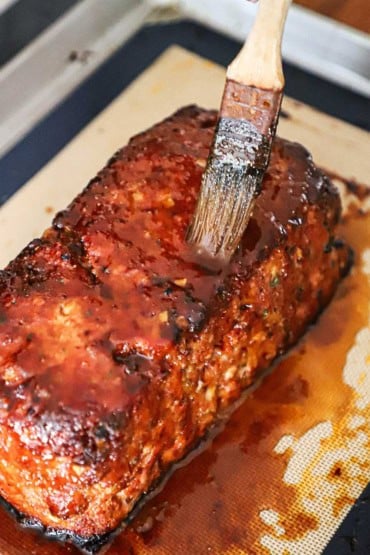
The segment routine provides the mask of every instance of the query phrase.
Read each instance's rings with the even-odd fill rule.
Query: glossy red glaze
[[[340,214],[340,203],[338,195],[301,146],[279,139],[275,140],[270,165],[250,225],[230,265],[215,273],[207,270],[183,239],[194,209],[217,115],[191,106],[132,140],[54,222],[53,227],[23,251],[0,276],[0,460],[0,492],[19,509],[39,519],[43,523],[86,536],[111,530],[131,511],[138,499],[172,463],[182,457],[240,394],[256,374],[298,337],[330,298],[339,279],[348,267],[348,249],[334,241],[333,233]],[[20,454],[28,460],[32,481],[18,463]],[[231,367],[235,373],[231,380],[227,376]]]

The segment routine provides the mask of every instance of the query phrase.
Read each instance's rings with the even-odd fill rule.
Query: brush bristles
[[[227,263],[238,245],[248,222],[261,181],[264,173],[248,164],[236,164],[223,163],[218,160],[211,160],[203,177],[202,188],[193,222],[189,229],[187,239],[191,243],[195,245],[198,254],[209,256],[221,263]]]
[[[193,221],[187,235],[188,242],[192,243],[196,252],[212,266],[228,262],[238,245],[246,228],[255,200],[261,189],[263,177],[268,165],[272,141],[275,133],[283,91],[265,90],[227,80],[211,152],[203,179],[199,198]]]
[[[254,201],[260,190],[262,179],[268,163],[272,137],[261,134],[251,122],[232,118],[221,117],[217,124],[214,143],[206,170],[203,176],[202,185],[193,221],[189,230],[187,237],[188,242],[193,244],[197,253],[209,259],[213,264],[222,263],[227,263],[238,245],[246,227],[254,205]]]

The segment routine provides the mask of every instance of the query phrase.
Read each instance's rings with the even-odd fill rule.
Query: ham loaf
[[[24,524],[38,526],[49,535],[72,541],[90,553],[99,549],[176,462],[183,458],[229,409],[262,370],[299,339],[329,301],[350,263],[350,249],[336,238],[336,225],[340,216],[340,196],[303,147],[276,137],[262,191],[242,242],[228,267],[213,272],[196,259],[184,240],[197,197],[216,122],[216,113],[189,106],[130,141],[88,185],[66,210],[57,215],[50,229],[27,247],[0,275],[0,495],[15,511]],[[59,180],[68,179],[68,170]]]

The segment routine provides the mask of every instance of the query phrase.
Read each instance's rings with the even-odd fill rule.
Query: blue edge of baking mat
[[[42,121],[8,153],[0,161],[0,204],[4,202],[40,169],[89,122],[116,97],[120,94],[125,87],[145,69],[170,45],[176,44],[225,66],[234,57],[240,46],[237,42],[190,21],[177,22],[144,27],[130,41],[126,43],[92,75]],[[365,129],[370,128],[368,99],[287,64],[285,68],[287,94],[322,111]],[[322,555],[370,554],[370,483],[354,506],[325,549]]]

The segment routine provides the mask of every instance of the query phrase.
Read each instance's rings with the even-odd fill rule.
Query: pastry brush
[[[260,0],[258,11],[253,27],[242,50],[228,68],[227,77],[213,144],[202,180],[202,184],[194,216],[187,234],[187,241],[194,245],[198,256],[208,259],[211,265],[222,265],[228,262],[237,247],[246,228],[253,209],[254,202],[261,190],[263,176],[268,165],[272,143],[276,129],[284,85],[281,55],[281,44],[284,25],[291,0]]]

